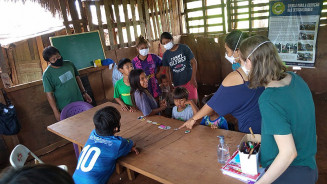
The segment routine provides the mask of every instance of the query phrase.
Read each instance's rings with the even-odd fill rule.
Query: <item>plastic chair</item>
[[[78,101],[69,104],[63,108],[60,116],[60,120],[63,120],[70,117],[82,112],[90,109],[94,107],[90,104],[86,102],[82,101]],[[79,155],[79,152],[78,145],[73,143],[76,158],[78,159]]]
[[[21,144],[18,144],[12,151],[10,155],[10,164],[16,169],[22,168],[24,166],[27,159],[30,154],[38,163],[43,164],[45,163],[41,160],[32,152],[25,146]],[[66,165],[60,165],[57,167],[59,167],[65,170],[66,171],[68,171],[68,169]]]

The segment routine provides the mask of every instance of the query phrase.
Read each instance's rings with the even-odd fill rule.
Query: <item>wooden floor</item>
[[[327,131],[327,92],[326,94],[314,95],[314,99],[316,108],[316,120],[317,124],[318,146],[317,160],[319,175],[318,184],[327,184],[327,161],[326,157],[327,149],[327,135],[326,137]],[[71,175],[74,171],[77,163],[77,161],[75,157],[73,148],[72,144],[68,144],[58,149],[45,155],[40,157],[44,162],[50,164],[59,165],[64,164],[68,166],[69,172]],[[137,184],[142,183],[153,184],[157,184],[158,182],[144,176],[140,175],[136,175],[136,179],[133,181],[128,180],[126,172],[125,171],[119,175],[115,173],[113,175],[108,183],[112,184],[116,184],[127,183],[125,184],[133,183]]]

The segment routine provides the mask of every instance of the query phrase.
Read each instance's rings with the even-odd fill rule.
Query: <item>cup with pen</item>
[[[250,130],[251,134],[246,134],[242,139],[239,146],[239,152],[241,168],[242,172],[247,174],[254,175],[258,174],[259,162],[259,156],[261,141],[261,135],[259,134],[253,134],[251,127]]]

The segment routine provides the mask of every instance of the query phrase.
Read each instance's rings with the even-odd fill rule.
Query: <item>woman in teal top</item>
[[[286,69],[281,60],[273,43],[263,36],[253,36],[243,41],[240,47],[241,55],[241,60],[245,63],[243,68],[247,71],[251,88],[256,88],[260,86],[265,86],[265,90],[259,98],[259,106],[262,118],[262,127],[261,132],[262,138],[260,159],[262,166],[267,168],[267,171],[257,183],[259,184],[266,183],[286,183],[307,184],[316,183],[318,176],[315,155],[317,151],[315,113],[315,109],[311,93],[309,88],[302,78],[292,72],[286,72]]]

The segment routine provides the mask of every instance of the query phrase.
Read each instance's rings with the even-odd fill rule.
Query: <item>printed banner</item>
[[[310,0],[310,3],[306,0],[271,0],[269,3],[269,32],[268,37],[275,45],[282,60],[288,65],[294,66],[313,67],[315,62],[316,43],[322,4],[320,0]]]

